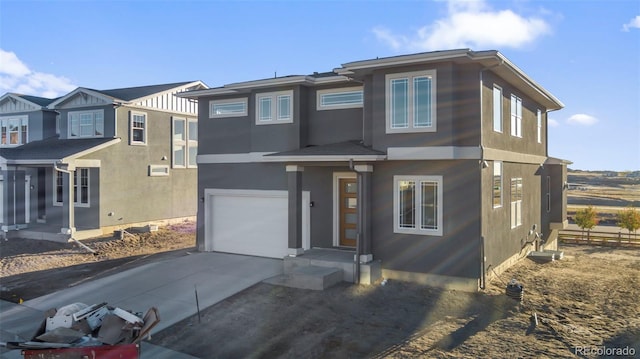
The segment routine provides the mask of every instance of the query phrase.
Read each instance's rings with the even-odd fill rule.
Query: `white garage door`
[[[284,258],[288,253],[288,195],[286,191],[206,189],[205,216],[205,250],[277,258]],[[303,245],[304,249],[309,249],[309,193],[304,191],[302,204],[303,214]]]

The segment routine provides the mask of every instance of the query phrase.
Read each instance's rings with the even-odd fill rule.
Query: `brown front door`
[[[339,179],[339,245],[341,246],[356,247],[357,220],[357,186],[356,179],[350,178],[343,179]]]

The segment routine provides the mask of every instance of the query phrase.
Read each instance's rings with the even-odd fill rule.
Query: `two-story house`
[[[0,146],[0,206],[2,215],[0,221],[4,236],[28,237],[63,240],[72,236],[77,239],[102,234],[117,228],[168,220],[179,220],[196,216],[196,156],[198,149],[197,116],[197,103],[191,100],[175,97],[176,93],[190,90],[207,88],[203,83],[196,81],[108,90],[95,90],[81,87],[57,99],[48,99],[12,94],[7,94],[0,98],[0,119],[2,126],[2,142]]]
[[[484,286],[486,274],[501,271],[535,247],[554,248],[558,229],[564,226],[566,215],[565,194],[566,162],[547,156],[547,113],[562,108],[562,103],[497,51],[474,51],[463,49],[398,56],[347,63],[329,73],[281,77],[238,83],[179,95],[199,101],[199,129],[201,136],[198,159],[198,224],[197,241],[199,249],[280,258],[308,256],[309,249],[339,249],[354,254],[359,263],[380,263],[382,277],[476,290]]]

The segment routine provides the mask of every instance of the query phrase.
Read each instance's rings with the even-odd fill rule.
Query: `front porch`
[[[356,263],[356,250],[351,250],[324,248],[313,248],[305,251],[302,255],[285,257],[283,261],[284,265],[284,274],[264,281],[272,284],[304,289],[323,290],[342,281],[352,283],[371,284],[381,278],[381,261],[370,261],[366,263]],[[359,281],[355,280],[359,274]]]
[[[72,235],[70,234],[61,233],[59,225],[44,223],[29,223],[24,228],[11,230],[5,233],[7,239],[28,239],[45,240],[64,243],[68,242]],[[100,229],[93,229],[89,230],[75,230],[72,237],[77,240],[82,240],[103,235],[103,231]]]

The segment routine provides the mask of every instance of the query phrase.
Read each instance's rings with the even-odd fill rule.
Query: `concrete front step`
[[[301,289],[324,290],[342,281],[343,277],[342,269],[316,266],[302,266],[293,268],[285,274],[264,280],[267,283]]]

